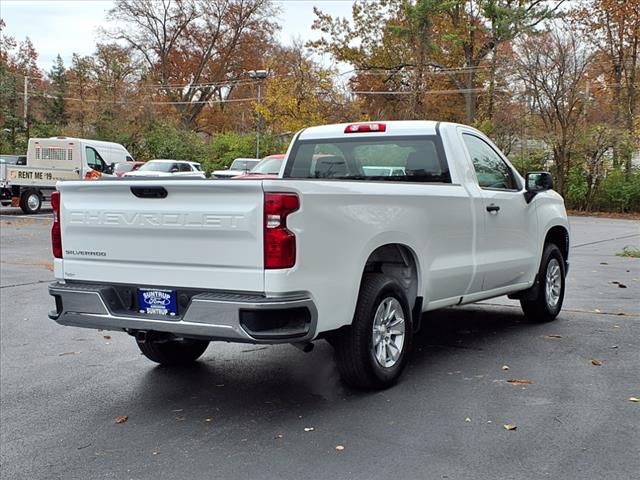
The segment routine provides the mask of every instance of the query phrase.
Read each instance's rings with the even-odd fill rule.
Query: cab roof
[[[436,135],[436,125],[441,122],[425,120],[413,120],[409,121],[401,120],[395,120],[393,121],[365,121],[326,125],[310,127],[301,131],[298,140],[307,140],[337,138],[344,138],[380,136],[424,135]],[[385,131],[352,132],[346,133],[347,129],[354,125],[368,125],[376,124],[385,126]]]

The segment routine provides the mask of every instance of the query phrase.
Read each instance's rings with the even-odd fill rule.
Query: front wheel
[[[381,389],[393,385],[399,378],[406,364],[411,345],[413,331],[411,313],[404,290],[396,280],[391,277],[380,274],[367,274],[363,278],[352,325],[334,339],[338,369],[344,382],[353,387],[367,389]]]
[[[43,199],[41,194],[36,190],[28,190],[23,192],[21,196],[19,205],[24,214],[34,214],[40,211],[42,205]]]
[[[156,335],[152,333],[148,333],[143,340],[136,338],[137,344],[141,352],[149,359],[157,363],[168,366],[185,365],[196,361],[204,352],[208,346],[209,341],[184,338],[179,338],[167,335]]]
[[[538,275],[539,283],[536,297],[532,299],[523,299],[520,301],[523,312],[529,321],[541,323],[553,321],[561,311],[565,292],[565,263],[561,252],[555,244],[550,243],[545,245]]]

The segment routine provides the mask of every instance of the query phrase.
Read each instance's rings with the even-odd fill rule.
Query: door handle
[[[497,212],[500,210],[500,206],[496,205],[492,203],[486,207],[487,212]]]

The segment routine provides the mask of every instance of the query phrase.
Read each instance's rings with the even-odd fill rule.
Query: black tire
[[[149,332],[143,341],[136,339],[137,344],[141,352],[149,359],[160,364],[169,366],[186,365],[195,362],[204,352],[208,348],[209,341],[183,338],[178,338],[165,335],[155,335]]]
[[[524,299],[520,300],[522,309],[526,317],[530,322],[539,323],[549,322],[555,319],[561,311],[565,293],[565,261],[559,248],[554,243],[547,243],[543,251],[541,262],[538,274],[539,284],[534,299]],[[557,269],[556,276],[549,270]],[[550,283],[550,278],[552,282],[557,278],[554,283]],[[556,289],[552,288],[555,282]]]
[[[0,203],[1,205],[7,207],[5,206],[10,206],[11,204],[11,202],[9,201],[3,201],[1,202]]]
[[[405,367],[411,347],[413,328],[411,312],[404,290],[394,278],[380,274],[367,274],[363,277],[352,325],[348,327],[333,339],[336,355],[337,366],[343,381],[353,387],[370,390],[386,388],[396,383]],[[394,305],[390,299],[395,299],[402,308],[404,334],[400,348],[394,347],[398,351],[397,358],[391,366],[383,366],[377,358],[377,353],[384,351],[383,356],[392,350],[385,345],[379,350],[374,350],[374,327],[376,312],[385,305]],[[400,342],[399,335],[393,340],[388,326],[385,334],[378,333],[378,338],[396,345],[395,341]],[[392,324],[399,319],[395,318],[386,325]]]
[[[43,200],[42,196],[39,191],[31,189],[25,191],[21,193],[19,205],[24,214],[34,214],[40,211],[42,204]]]

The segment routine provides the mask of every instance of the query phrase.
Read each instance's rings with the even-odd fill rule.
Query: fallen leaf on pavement
[[[562,336],[557,334],[552,334],[548,335],[545,335],[544,338],[547,339],[558,339],[562,338]]]
[[[510,369],[511,368],[507,365],[504,365],[500,368],[505,371]]]
[[[78,354],[81,352],[63,352],[65,353],[61,353],[57,356],[64,356]]]
[[[591,360],[591,364],[595,366],[602,366],[603,362],[600,360],[595,358]]]
[[[306,432],[310,432],[315,430],[315,428],[313,427],[305,427],[304,430]]]
[[[600,265],[608,265],[608,263],[606,262],[600,262]]]
[[[465,417],[465,422],[471,422],[471,418],[467,417],[466,419]]]
[[[103,338],[107,340],[111,340],[109,339],[113,338],[109,335],[104,335]]]
[[[507,430],[511,431],[515,431],[517,428],[518,427],[514,424],[504,424],[503,427]]]
[[[207,418],[206,417],[205,422],[210,422],[213,420],[211,418]]]
[[[338,451],[342,451],[346,448],[342,445],[338,445],[334,448]]]
[[[618,287],[621,288],[626,288],[628,287],[624,284],[620,283],[618,283]]]
[[[120,424],[124,423],[128,420],[128,416],[124,415],[120,416],[116,416],[115,418],[115,422],[116,424]]]
[[[597,313],[601,313],[601,310],[596,308],[595,310],[594,308],[594,312]]]
[[[529,380],[525,379],[510,379],[505,382],[514,385],[529,385],[533,383]]]
[[[283,438],[283,434],[279,433],[280,434],[276,434],[274,438],[277,439],[281,439]]]
[[[640,401],[640,399],[632,396],[633,397],[629,397],[629,401],[636,403],[639,403]]]

